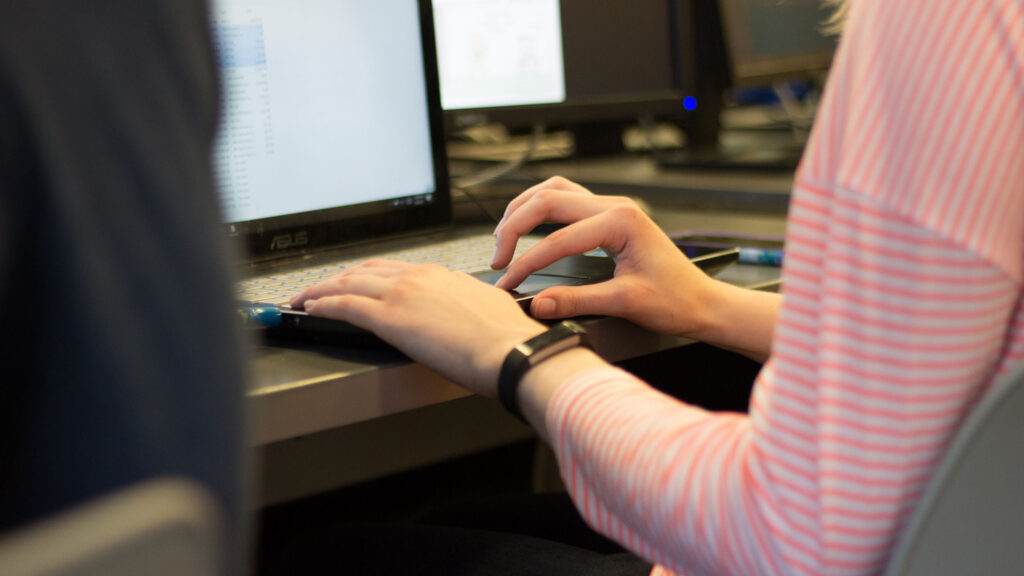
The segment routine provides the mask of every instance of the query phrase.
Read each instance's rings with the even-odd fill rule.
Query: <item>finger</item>
[[[614,252],[619,252],[625,241],[619,224],[611,213],[603,212],[597,215],[573,223],[550,234],[521,256],[509,266],[504,276],[495,283],[497,287],[507,290],[515,288],[528,276],[566,256],[582,254],[603,245]]]
[[[307,288],[292,298],[289,304],[295,309],[305,309],[307,300],[315,300],[327,297],[346,294],[362,296],[369,298],[380,299],[393,282],[389,275],[365,274],[355,274],[339,275]]]
[[[583,196],[578,193],[547,189],[539,191],[532,197],[530,202],[525,203],[496,230],[496,243],[494,256],[491,265],[493,269],[501,269],[511,261],[518,238],[528,233],[541,223],[548,222],[571,223],[594,215],[622,202],[623,198],[589,195]]]
[[[345,269],[325,279],[310,287],[304,289],[291,297],[289,304],[292,308],[301,309],[305,306],[304,301],[313,297],[311,290],[326,284],[339,283],[341,279],[357,275],[375,275],[381,277],[394,277],[411,267],[416,265],[407,262],[382,259],[373,259]]]
[[[595,314],[600,315],[622,316],[625,310],[622,283],[615,279],[587,286],[569,287],[552,287],[544,290],[537,294],[531,303],[531,315],[537,318],[546,319],[563,318]]]
[[[385,305],[381,300],[353,294],[345,294],[343,295],[328,296],[314,300],[307,301],[306,311],[310,314],[349,322],[362,328],[377,332],[379,320]]]
[[[568,190],[547,187],[533,190],[518,197],[510,203],[502,220],[495,228],[494,234],[499,235],[508,227],[510,222],[523,217],[524,214],[532,214],[543,208],[556,209],[564,206],[580,206],[580,203],[590,199],[600,200],[610,198],[596,196],[586,191]]]
[[[517,210],[525,203],[529,201],[539,191],[548,189],[553,190],[558,190],[583,194],[591,194],[591,192],[584,187],[561,176],[555,176],[529,188],[515,198],[507,205],[504,213],[495,230],[497,231],[508,217]]]

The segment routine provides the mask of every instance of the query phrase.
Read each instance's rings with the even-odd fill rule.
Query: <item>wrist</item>
[[[700,311],[696,329],[685,336],[710,344],[738,352],[758,361],[764,361],[770,352],[773,331],[781,298],[780,294],[740,287],[717,280],[709,279],[708,287],[703,293],[698,305]]]
[[[480,346],[473,362],[475,377],[479,380],[477,385],[473,387],[476,392],[489,398],[498,398],[497,385],[501,367],[507,356],[516,346],[544,332],[547,326],[528,318],[526,322],[502,329],[494,338],[486,339],[486,345]]]
[[[726,312],[731,298],[729,292],[736,287],[712,278],[708,278],[705,282],[701,283],[700,295],[696,300],[694,322],[690,332],[682,335],[687,337],[706,342],[714,340],[727,328],[729,320]]]
[[[552,326],[543,332],[518,344],[506,355],[500,369],[498,379],[498,397],[504,407],[511,413],[519,418],[524,419],[519,407],[518,391],[523,378],[538,366],[562,354],[579,347],[593,349],[590,337],[582,326],[572,321],[563,321]]]

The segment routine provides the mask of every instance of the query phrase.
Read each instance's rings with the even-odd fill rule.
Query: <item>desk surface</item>
[[[262,445],[303,436],[468,396],[467,392],[393,350],[370,348],[343,348],[321,345],[270,346],[257,346],[251,367],[254,384],[249,396],[253,404],[255,444]],[[636,159],[583,165],[567,163],[541,165],[504,183],[519,190],[524,182],[558,172],[608,193],[629,193],[647,203],[655,220],[667,231],[711,230],[780,235],[784,233],[784,214],[778,211],[780,191],[788,189],[787,181],[753,175],[662,174]],[[623,320],[608,318],[584,319],[600,355],[613,362],[683,345],[684,339],[651,333]],[[758,286],[778,279],[778,269],[737,265],[721,273],[720,278],[739,285]],[[716,204],[716,194],[727,198]],[[766,203],[776,208],[765,211]]]
[[[249,397],[255,402],[256,444],[263,444],[302,436],[467,396],[468,392],[391,350],[342,348],[318,345],[259,346],[251,367],[256,385]],[[620,319],[594,318],[583,321],[593,338],[597,350],[605,359],[614,362],[686,344],[684,339],[652,333]]]
[[[556,174],[583,184],[596,193],[636,196],[664,208],[675,209],[702,210],[714,212],[767,213],[785,217],[793,181],[792,173],[774,171],[766,172],[664,169],[648,155],[628,154],[616,157],[549,161],[528,164],[489,186],[482,194],[497,193],[507,199],[528,187]],[[465,161],[451,162],[452,177],[456,180],[472,175],[487,167],[479,163]]]

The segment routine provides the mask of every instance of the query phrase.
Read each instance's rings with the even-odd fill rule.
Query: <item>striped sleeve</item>
[[[1024,343],[1021,297],[1024,255],[1024,0],[960,0],[951,2],[854,0],[847,36],[842,41],[812,140],[799,172],[790,212],[784,296],[771,356],[756,381],[749,415],[708,413],[657,393],[632,377],[611,367],[580,375],[560,387],[547,411],[547,423],[567,487],[585,518],[599,530],[656,563],[656,573],[878,575],[959,422],[1000,373],[1021,360]]]

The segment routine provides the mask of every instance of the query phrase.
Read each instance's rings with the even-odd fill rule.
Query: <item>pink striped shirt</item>
[[[591,525],[659,565],[654,573],[705,574],[877,574],[883,570],[897,538],[958,424],[997,376],[1024,358],[1024,0],[854,0],[808,151],[799,169],[790,212],[783,302],[770,356],[755,384],[750,415],[711,414],[659,394],[623,372],[608,368],[580,375],[560,388],[548,410],[547,421],[569,491]]]

